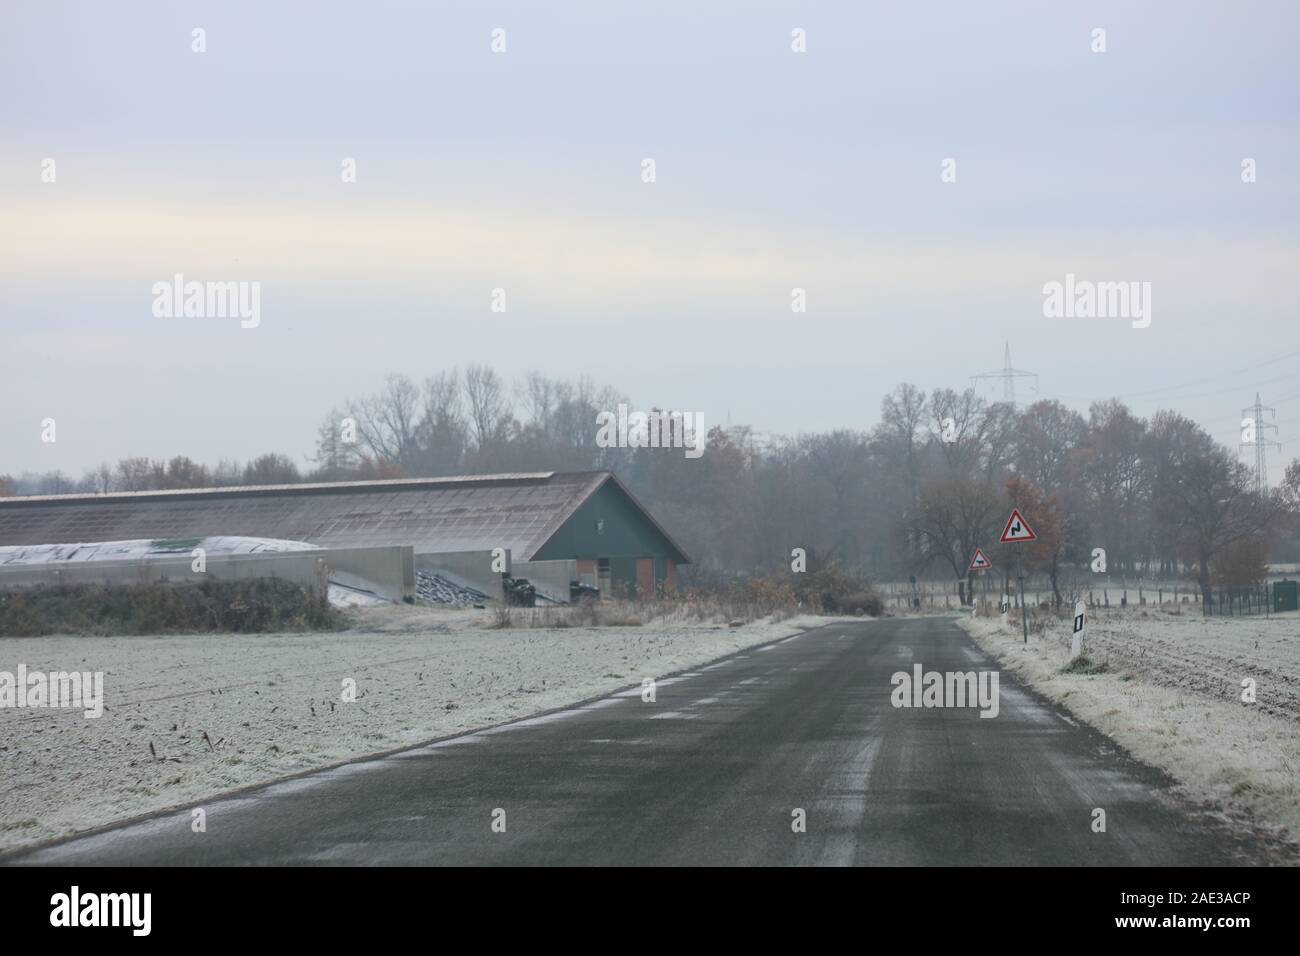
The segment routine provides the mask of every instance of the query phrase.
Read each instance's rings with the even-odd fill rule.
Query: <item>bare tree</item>
[[[1280,514],[1280,501],[1274,496],[1260,496],[1255,493],[1253,474],[1192,421],[1173,412],[1158,412],[1153,420],[1152,435],[1154,450],[1154,498],[1156,520],[1171,532],[1186,555],[1194,561],[1204,602],[1210,600],[1212,567],[1216,560],[1242,541],[1265,539]]]
[[[951,568],[954,578],[960,579],[959,593],[963,604],[972,603],[973,573],[967,569],[976,548],[981,547],[997,534],[995,526],[1003,506],[1002,498],[994,488],[982,482],[965,479],[953,479],[930,484],[923,490],[914,523],[914,528],[922,548],[922,557],[926,562],[937,560]]]
[[[175,456],[167,463],[164,487],[169,488],[203,488],[211,485],[210,473],[206,467],[195,462],[186,456]]]
[[[164,467],[161,462],[153,462],[146,457],[133,457],[119,460],[116,467],[114,483],[118,490],[131,492],[136,491],[154,490],[160,488],[164,474]]]
[[[1151,484],[1150,464],[1146,457],[1149,447],[1146,421],[1134,416],[1122,403],[1115,400],[1093,404],[1083,446],[1078,451],[1078,474],[1081,485],[1078,504],[1087,514],[1088,546],[1103,547],[1108,551],[1108,563],[1122,571],[1136,571],[1148,537]]]
[[[460,469],[468,443],[468,435],[459,374],[454,369],[449,372],[441,372],[427,379],[424,388],[424,397],[418,434],[420,450],[418,459],[413,465],[413,473],[431,475],[453,474]]]
[[[404,465],[418,453],[418,419],[420,411],[420,390],[406,375],[389,375],[381,391],[349,405],[349,414],[356,422],[358,441],[371,457]]]
[[[469,365],[464,376],[464,392],[469,409],[469,418],[476,448],[481,452],[488,448],[501,438],[510,411],[503,383],[495,371],[486,365]]]
[[[293,484],[301,481],[300,471],[291,459],[284,455],[276,453],[268,453],[255,458],[244,469],[243,482],[247,485],[270,485]]]
[[[947,465],[947,478],[971,477],[983,470],[988,434],[993,422],[990,418],[988,403],[971,387],[959,393],[951,389],[936,389],[930,398],[929,409],[933,423],[931,440],[937,444]]]
[[[228,487],[240,485],[243,481],[244,473],[244,466],[237,461],[229,459],[220,459],[211,472],[214,486],[219,487]]]
[[[1018,473],[1049,493],[1059,490],[1066,482],[1071,451],[1083,442],[1086,432],[1086,425],[1081,415],[1056,401],[1042,400],[1023,410],[1018,417],[1015,440],[1014,457]]]
[[[317,466],[312,476],[319,480],[343,480],[354,474],[361,461],[361,454],[356,422],[338,410],[332,410],[318,428],[315,457],[311,459]]]
[[[114,490],[114,473],[113,466],[107,462],[102,462],[98,466],[86,472],[83,476],[81,484],[87,488],[88,493],[104,494]]]

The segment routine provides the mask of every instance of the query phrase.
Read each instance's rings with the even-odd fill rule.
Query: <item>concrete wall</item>
[[[492,570],[494,560],[492,550],[415,554],[415,566],[417,570],[440,574],[455,583],[474,588],[486,594],[492,601],[504,602],[504,585],[501,572]],[[507,574],[511,572],[510,551],[506,550],[504,562]]]
[[[546,561],[515,562],[511,573],[514,577],[527,579],[536,589],[539,594],[559,603],[570,603],[570,583],[577,580],[577,562],[572,558]]]
[[[337,551],[320,550],[208,556],[204,574],[219,581],[271,577],[286,580],[324,596],[329,580],[372,592],[395,602],[414,597],[414,549],[407,547],[341,549]],[[150,557],[141,561],[112,560],[34,565],[0,566],[0,589],[26,587],[52,583],[128,585],[164,581],[183,583],[202,580],[202,575],[192,570],[192,556],[186,554]]]
[[[415,597],[415,555],[411,546],[392,546],[388,547],[331,549],[307,553],[322,554],[329,569],[329,579],[333,582],[370,591],[395,602],[413,602]]]

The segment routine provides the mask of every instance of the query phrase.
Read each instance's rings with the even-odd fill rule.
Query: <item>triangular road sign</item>
[[[978,547],[968,569],[972,571],[987,570],[992,568],[992,563]]]
[[[1012,543],[1035,540],[1037,536],[1029,526],[1017,509],[1013,509],[1000,538],[1000,543]]]

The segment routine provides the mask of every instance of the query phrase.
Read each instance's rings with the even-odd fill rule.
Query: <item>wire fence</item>
[[[1296,609],[1296,584],[1288,581],[1271,582],[1255,587],[1213,589],[1208,595],[1202,595],[1199,585],[1193,581],[1170,580],[1082,587],[1076,584],[1063,582],[1060,587],[1062,607],[1072,608],[1075,602],[1081,600],[1090,608],[1115,608],[1174,605],[1200,606],[1205,616],[1233,616],[1270,615],[1276,612]],[[941,580],[918,581],[914,582],[883,582],[878,586],[887,608],[921,610],[962,608],[960,582]],[[1024,603],[1031,607],[1056,607],[1056,597],[1048,580],[1025,580]],[[973,589],[973,600],[980,605],[999,604],[1004,590],[1004,579],[998,577],[976,578]],[[1012,579],[1006,593],[1012,608],[1019,608],[1021,603],[1017,580]]]
[[[1229,616],[1272,615],[1274,607],[1273,584],[1267,584],[1259,588],[1238,588],[1215,590],[1209,594],[1203,604],[1205,616]]]

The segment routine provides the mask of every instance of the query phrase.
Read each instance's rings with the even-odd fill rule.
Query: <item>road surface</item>
[[[639,688],[573,708],[205,803],[206,832],[194,833],[188,809],[3,860],[23,864],[510,864],[1199,865],[1260,862],[1260,848],[1179,810],[1163,795],[1170,782],[1001,673],[999,715],[982,719],[975,708],[894,708],[891,676],[920,662],[928,672],[998,669],[949,618],[910,618],[836,623],[659,681],[654,703],[644,702]],[[1106,811],[1106,832],[1094,832],[1095,809]],[[806,831],[795,832],[800,809]]]

